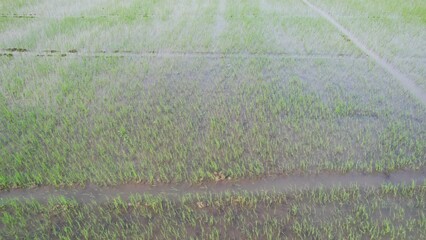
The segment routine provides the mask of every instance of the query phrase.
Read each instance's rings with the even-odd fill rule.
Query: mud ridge
[[[24,48],[8,48],[3,50],[6,50],[4,51],[11,52],[28,52],[28,50]]]
[[[11,57],[16,56],[56,57],[82,57],[105,58],[138,58],[155,57],[162,58],[185,57],[190,57],[194,58],[198,57],[213,58],[248,58],[259,57],[283,59],[342,59],[348,59],[357,60],[362,59],[367,60],[368,56],[363,54],[359,55],[339,54],[304,54],[275,52],[253,53],[229,52],[210,52],[206,51],[202,52],[189,52],[167,51],[168,52],[160,51],[153,51],[141,52],[124,50],[104,51],[84,51],[73,49],[66,51],[53,50],[31,51],[26,49],[12,48],[0,50],[0,56],[7,56]],[[415,56],[411,57],[398,57],[394,60],[413,61],[426,61],[426,56]]]
[[[88,16],[82,15],[48,15],[26,14],[0,14],[0,18],[26,18],[35,19],[33,18],[42,19],[58,19],[66,17],[74,18],[79,19],[77,18],[86,19],[107,18],[112,18],[127,17],[127,15],[123,14],[124,15],[117,14],[95,15]],[[164,15],[145,14],[136,14],[134,15],[143,18],[160,18]],[[236,18],[244,16],[259,17],[257,14],[245,13],[246,14],[241,14],[237,16],[233,17]],[[186,16],[197,16],[196,14],[190,13],[184,13],[181,15]],[[309,16],[299,16],[302,17],[310,18]]]
[[[23,14],[14,13],[12,14],[0,14],[0,18],[27,18],[31,19],[38,18],[43,18],[48,19],[50,18],[55,19],[67,17],[80,18],[85,19],[85,18],[89,19],[98,18],[107,18],[126,17],[126,15],[112,14],[84,16],[86,15],[78,15],[74,16],[70,15],[69,16],[65,15],[41,15],[33,13],[21,13]],[[375,20],[386,19],[392,19],[396,20],[401,18],[397,16],[377,15],[364,15],[360,16],[344,15],[339,15],[338,18],[357,19],[371,19]],[[320,18],[320,16],[304,15],[291,15],[289,16],[281,16],[281,18],[304,18],[309,19],[316,18]],[[148,18],[163,17],[163,15],[147,14],[137,14],[137,16],[144,18]],[[261,17],[257,14],[245,13],[234,17],[250,16],[253,17]],[[194,15],[196,14],[190,13],[183,13],[183,15]]]
[[[0,18],[30,18],[32,19],[36,18],[41,19],[57,19],[66,17],[79,18],[83,19],[88,18],[86,19],[104,18],[125,17],[125,15],[114,14],[100,15],[94,15],[90,16],[78,15],[72,16],[74,15],[40,15],[32,13],[27,13],[29,14],[0,14]],[[148,18],[155,17],[155,15],[144,15],[140,14],[137,16],[140,16],[144,18]]]
[[[34,14],[13,14],[9,15],[5,14],[1,14],[0,17],[1,18],[36,18],[38,17]]]
[[[194,58],[198,57],[213,58],[248,58],[259,57],[285,59],[348,59],[357,60],[362,59],[367,60],[368,56],[363,54],[359,55],[339,54],[300,54],[294,53],[272,52],[243,53],[241,52],[214,52],[202,51],[198,52],[160,51],[153,51],[141,52],[124,50],[104,51],[81,51],[73,49],[67,51],[51,50],[32,51],[22,48],[8,48],[6,49],[0,50],[0,56],[6,56],[10,57],[17,56],[56,57],[82,57],[105,58],[137,58],[156,57],[161,58],[184,57],[190,57]],[[426,56],[414,56],[410,57],[396,57],[395,60],[410,61],[416,62],[419,61],[426,61]]]
[[[354,60],[367,58],[363,55],[328,54],[303,54],[281,53],[268,52],[262,53],[252,53],[230,52],[173,52],[153,51],[143,52],[119,50],[111,51],[82,51],[74,49],[67,51],[50,50],[32,51],[25,49],[9,48],[7,49],[0,50],[0,55],[15,56],[25,56],[48,57],[83,57],[106,58],[110,57],[127,58],[138,58],[155,57],[162,58],[185,57],[195,58],[199,57],[210,58],[254,58],[258,57],[286,59],[352,59]]]
[[[361,188],[377,188],[383,186],[383,184],[397,184],[401,185],[416,184],[426,184],[426,169],[419,170],[403,170],[391,173],[375,173],[371,174],[355,173],[338,174],[336,173],[322,173],[314,175],[300,175],[286,176],[278,175],[249,180],[250,179],[234,180],[221,180],[214,182],[193,185],[189,184],[164,184],[152,185],[140,183],[127,183],[114,186],[101,187],[91,184],[81,187],[67,187],[57,188],[46,186],[38,187],[30,189],[15,189],[0,192],[0,203],[12,199],[34,199],[42,202],[47,201],[52,197],[61,196],[74,199],[80,202],[102,202],[118,196],[123,199],[127,199],[134,194],[146,194],[159,195],[172,198],[181,196],[185,194],[201,194],[205,193],[216,194],[227,192],[248,192],[257,193],[261,192],[284,193],[299,190],[326,189],[330,189],[334,187],[353,187],[357,186]]]
[[[371,58],[380,66],[395,78],[396,78],[403,87],[414,96],[422,103],[426,105],[426,93],[412,80],[393,66],[385,59],[368,47],[363,43],[352,33],[331,16],[331,15],[313,4],[307,0],[301,0],[308,6],[324,18],[331,24],[335,27],[363,52]]]

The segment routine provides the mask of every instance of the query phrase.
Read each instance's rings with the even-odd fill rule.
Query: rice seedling
[[[65,239],[163,238],[208,239],[385,239],[426,238],[424,173],[426,154],[426,107],[372,59],[364,54],[347,36],[302,1],[293,0],[215,1],[183,0],[117,1],[113,0],[41,1],[7,1],[0,4],[0,196],[19,192],[16,199],[0,198],[1,236],[6,239],[60,238]],[[326,10],[364,43],[415,81],[417,90],[424,91],[424,71],[422,38],[424,34],[423,1],[395,1],[391,3],[360,1],[311,0],[314,4]],[[300,183],[315,180],[330,181],[334,175],[343,184],[307,184],[304,189]],[[290,181],[301,179],[293,190],[290,183],[276,190],[270,184],[283,182],[284,175]],[[363,184],[349,184],[353,176],[359,177],[365,173]]]

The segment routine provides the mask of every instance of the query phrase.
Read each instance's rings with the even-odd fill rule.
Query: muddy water
[[[352,173],[344,174],[327,174],[325,173],[314,175],[276,176],[270,176],[259,179],[251,180],[229,180],[217,182],[194,185],[186,184],[165,184],[153,185],[133,183],[128,183],[115,186],[101,187],[91,184],[84,187],[52,188],[54,187],[39,187],[31,189],[15,189],[0,192],[0,203],[8,199],[16,198],[21,199],[25,199],[32,198],[44,202],[52,197],[59,196],[64,196],[69,198],[73,198],[80,202],[102,202],[117,196],[126,199],[133,194],[145,194],[162,195],[166,197],[176,197],[190,193],[210,193],[217,194],[225,192],[272,192],[281,193],[290,192],[296,190],[306,190],[323,188],[328,189],[335,187],[346,187],[357,186],[363,188],[375,188],[387,183],[398,184],[410,184],[414,182],[417,184],[423,184],[426,180],[426,169],[416,171],[400,171],[388,174],[381,173],[373,174]]]

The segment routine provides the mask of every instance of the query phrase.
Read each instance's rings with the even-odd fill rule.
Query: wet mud
[[[322,173],[314,175],[299,175],[285,176],[277,175],[254,179],[245,179],[231,180],[218,174],[218,179],[214,182],[198,184],[179,183],[175,184],[159,184],[153,185],[141,183],[126,183],[113,186],[106,186],[102,187],[93,184],[89,184],[85,186],[65,187],[57,188],[49,186],[42,186],[29,189],[16,189],[0,191],[0,203],[9,199],[34,199],[40,201],[48,201],[50,197],[63,196],[74,199],[80,202],[103,202],[115,197],[119,197],[126,199],[135,194],[143,194],[162,195],[166,197],[177,197],[186,194],[201,194],[205,193],[216,194],[227,192],[250,192],[257,193],[261,192],[282,193],[304,190],[317,189],[330,189],[336,187],[345,187],[376,188],[386,184],[426,184],[426,169],[420,170],[403,170],[391,173],[373,173],[369,174],[359,173],[348,173],[344,174],[330,173]]]

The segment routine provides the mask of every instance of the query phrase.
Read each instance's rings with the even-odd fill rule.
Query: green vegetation
[[[10,200],[1,206],[2,211],[0,233],[6,238],[26,239],[30,238],[93,239],[115,238],[172,239],[176,238],[195,239],[332,239],[338,238],[353,239],[367,238],[374,239],[404,239],[411,238],[422,239],[426,237],[426,218],[424,210],[426,206],[426,185],[385,185],[376,189],[362,189],[358,187],[323,189],[304,191],[296,190],[288,194],[278,193],[236,193],[229,192],[217,195],[208,194],[198,195],[189,194],[171,199],[152,195],[131,195],[129,199],[113,198],[106,202],[82,204],[75,200],[62,197],[50,199],[46,204],[32,200],[22,201]]]
[[[146,0],[8,1],[0,2],[0,239],[112,239],[116,238],[269,239],[424,239],[426,226],[425,214],[426,184],[408,173],[424,174],[426,167],[426,107],[402,88],[395,79],[358,50],[350,40],[300,0],[211,1],[191,0]],[[418,82],[421,90],[425,79],[424,1],[363,1],[311,0],[328,12],[370,47]],[[364,186],[341,187],[331,184],[319,189],[315,186],[279,192],[230,192],[239,183],[267,181],[269,175],[292,175],[305,180],[318,173],[317,180],[329,173],[352,184],[351,174],[366,174],[372,179],[378,175],[386,184],[377,188],[367,181]],[[177,187],[181,194],[140,193],[129,198],[117,196],[106,201],[94,198],[67,198],[72,191],[82,187],[94,194],[100,185],[119,193],[129,183],[155,190],[184,186],[206,188],[206,194],[196,194]],[[50,196],[47,189],[59,188],[64,195],[45,201],[32,199],[27,187]],[[223,190],[215,192],[207,187],[215,183]],[[395,171],[401,172],[404,179],[392,178]],[[11,191],[21,198],[13,199],[6,197]]]
[[[215,179],[213,173],[221,171],[233,178],[256,176],[273,173],[291,173],[298,170],[314,172],[328,170],[344,172],[351,171],[394,171],[398,169],[424,167],[426,136],[424,125],[425,108],[409,103],[410,99],[394,103],[380,94],[371,95],[363,89],[375,88],[369,83],[353,85],[352,80],[342,81],[338,75],[331,82],[326,72],[340,65],[335,63],[296,62],[289,60],[234,58],[219,60],[197,58],[193,59],[124,59],[114,58],[100,59],[88,58],[78,59],[56,58],[25,58],[3,58],[2,97],[1,108],[2,144],[0,153],[1,169],[0,188],[27,187],[37,185],[83,184],[88,181],[100,184],[114,184],[131,181],[144,182],[197,182]],[[300,68],[317,73],[303,79],[296,75]],[[279,72],[284,65],[288,72],[277,75],[270,72]],[[364,74],[354,72],[354,79],[364,78]],[[367,62],[361,61],[359,65],[367,66]],[[389,96],[402,94],[394,91]]]
[[[426,64],[425,60],[426,52],[425,44],[426,34],[426,2],[421,0],[407,1],[401,0],[383,1],[353,0],[348,1],[328,0],[314,0],[312,2],[324,9],[329,10],[332,15],[340,22],[357,36],[365,43],[387,59],[418,83],[418,84],[425,92],[426,88]]]
[[[27,5],[33,4],[37,1],[35,0],[2,0],[0,3],[0,8],[3,14],[10,13],[17,13],[13,11],[15,11]]]

